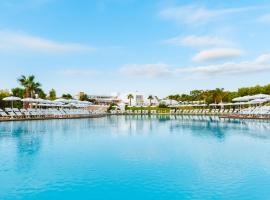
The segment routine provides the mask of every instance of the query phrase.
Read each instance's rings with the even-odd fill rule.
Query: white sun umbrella
[[[11,101],[12,105],[12,110],[13,108],[13,102],[16,101],[20,101],[21,99],[22,98],[11,96],[3,98],[4,101]]]
[[[45,100],[40,98],[39,98],[34,100],[36,101],[34,102],[40,103],[44,103]]]
[[[54,102],[60,102],[65,103],[69,103],[69,100],[61,98],[59,99],[54,100]]]
[[[80,103],[84,104],[91,105],[92,103],[88,101],[80,101]]]
[[[79,103],[81,101],[73,99],[69,99],[68,101],[67,99],[67,103]]]
[[[62,102],[55,102],[52,104],[59,105],[64,105],[66,103]]]
[[[267,100],[265,99],[256,99],[249,102],[254,103],[255,103],[259,104],[267,102]]]
[[[31,98],[25,98],[20,100],[23,102],[32,103],[36,102],[35,99]]]
[[[270,97],[268,97],[264,99],[267,101],[270,101]]]
[[[257,102],[252,101],[248,101],[250,102],[246,102],[251,105],[253,104],[257,104]]]
[[[208,104],[199,104],[199,106],[204,107],[208,106],[206,105]]]
[[[56,102],[49,100],[43,100],[43,103],[48,104],[54,104]]]
[[[244,96],[242,97],[238,97],[233,99],[232,101],[235,102],[246,102],[250,100],[252,100],[252,96]]]
[[[252,99],[256,100],[254,99],[261,99],[270,98],[270,95],[264,94],[256,94],[258,95],[254,95],[253,94]]]
[[[218,106],[225,106],[227,104],[225,103],[221,102],[223,103],[219,103]]]
[[[233,103],[233,105],[248,105],[250,103],[248,102],[235,102],[237,103]]]
[[[40,106],[48,106],[48,104],[42,103],[40,103],[36,105]]]

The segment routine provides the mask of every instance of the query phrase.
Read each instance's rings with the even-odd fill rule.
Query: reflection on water
[[[149,134],[148,130],[158,129],[162,128],[169,129],[171,133],[177,134],[179,131],[190,130],[194,134],[201,136],[209,135],[217,138],[218,139],[222,139],[227,135],[225,134],[230,134],[231,130],[237,131],[238,134],[244,134],[248,136],[267,139],[270,137],[269,130],[270,132],[270,122],[266,121],[250,120],[224,119],[222,119],[216,116],[192,116],[184,115],[186,116],[172,115],[164,115],[142,116],[138,115],[136,116],[114,117],[109,118],[110,123],[118,130],[128,130],[130,134],[136,134],[145,132]]]
[[[49,134],[56,131],[66,133],[75,132],[86,129],[98,129],[110,127],[113,134],[118,133],[127,132],[130,134],[150,133],[156,129],[165,128],[169,129],[171,133],[177,133],[178,130],[191,130],[196,133],[197,131],[205,135],[205,131],[210,135],[214,137],[221,138],[225,137],[228,130],[238,130],[238,133],[242,133],[254,137],[265,138],[269,138],[270,125],[269,121],[248,120],[228,119],[222,119],[216,116],[192,116],[187,115],[183,116],[175,115],[155,115],[151,116],[138,115],[134,116],[113,116],[105,118],[91,119],[54,120],[40,121],[28,121],[6,122],[0,122],[0,139],[12,137],[17,139],[18,137],[19,145],[32,146],[34,147],[29,149],[28,153],[35,152],[41,144],[40,140],[43,134]],[[21,148],[25,150],[29,148]]]

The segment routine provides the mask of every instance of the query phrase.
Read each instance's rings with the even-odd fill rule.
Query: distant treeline
[[[204,101],[208,104],[213,103],[227,102],[231,102],[233,98],[249,95],[253,95],[262,93],[263,94],[270,94],[270,84],[263,86],[258,85],[253,87],[247,87],[239,88],[238,91],[233,92],[231,91],[226,91],[222,88],[217,88],[213,90],[193,90],[188,94],[181,94],[171,95],[167,97],[168,99],[180,101]]]

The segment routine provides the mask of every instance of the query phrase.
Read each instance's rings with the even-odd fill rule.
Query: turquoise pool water
[[[220,120],[214,117],[168,116],[151,117],[143,116],[113,116],[96,119],[85,119],[17,122],[0,122],[0,200],[14,200],[18,199],[27,200],[85,199],[146,200],[202,199],[206,200],[211,199],[225,200],[239,199],[243,200],[270,199],[270,123],[251,121],[236,121]]]

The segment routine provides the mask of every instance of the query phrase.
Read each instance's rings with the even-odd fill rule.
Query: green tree
[[[148,98],[150,105],[151,107],[152,105],[152,100],[154,99],[152,95],[149,95]]]
[[[225,95],[224,89],[222,88],[217,88],[213,91],[212,96],[213,94],[213,99],[215,103],[219,103],[222,102],[223,99]]]
[[[39,98],[44,99],[46,99],[47,94],[41,89],[39,89],[35,92],[37,93]]]
[[[190,100],[195,101],[202,100],[200,99],[201,95],[203,92],[202,90],[201,90],[192,90],[190,93],[190,95],[192,99]]]
[[[89,101],[88,95],[86,94],[84,94],[80,96],[80,100],[83,101]]]
[[[3,98],[10,96],[11,96],[10,92],[6,90],[0,90],[0,107],[3,108],[8,106],[9,105],[8,102],[4,101],[3,102]]]
[[[51,100],[55,100],[56,98],[56,93],[55,89],[51,89],[49,92],[49,94],[48,99]]]
[[[127,98],[129,99],[130,105],[131,107],[131,100],[135,97],[131,94],[128,94]]]
[[[39,90],[41,86],[42,85],[38,82],[35,82],[35,76],[33,75],[27,77],[23,75],[19,78],[18,77],[18,81],[25,89],[25,93],[24,97],[31,97],[33,98],[35,94],[35,92]]]
[[[262,93],[265,94],[270,94],[270,84],[266,85],[263,87],[263,89]]]
[[[11,91],[12,91],[12,95],[18,97],[23,98],[25,94],[25,89],[17,87],[16,88],[12,88]]]
[[[73,98],[71,94],[64,94],[63,93],[62,98],[67,99],[72,99]]]

